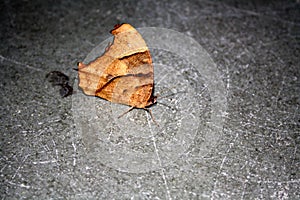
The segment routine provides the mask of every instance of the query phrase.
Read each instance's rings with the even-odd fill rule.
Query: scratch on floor
[[[221,164],[220,164],[218,173],[216,179],[220,178],[219,177],[219,175],[220,175],[223,168],[224,164],[227,159],[227,156],[230,151],[233,147],[235,142],[239,135],[237,132],[236,135],[232,142],[230,143],[228,148],[223,159],[222,160]],[[217,185],[218,181],[219,180],[216,180],[214,183],[213,189],[211,194],[211,198],[212,200],[214,199],[214,195],[217,193],[216,190]]]
[[[72,145],[74,150],[73,163],[74,168],[76,165],[76,155],[77,149],[75,144],[73,140],[72,143]]]
[[[31,187],[31,186],[26,185],[22,183],[20,184],[14,183],[10,181],[8,181],[6,182],[12,185],[17,186],[28,189],[32,188]]]
[[[35,161],[32,162],[32,164],[44,164],[55,163],[58,161],[55,159],[51,159],[53,160],[38,161],[37,162]]]
[[[171,193],[170,195],[170,190],[168,184],[165,173],[165,169],[163,168],[161,160],[158,149],[156,144],[156,140],[152,131],[151,122],[150,124],[151,119],[148,113],[147,114],[147,119],[148,123],[152,138],[153,144],[155,151],[159,164],[159,165],[161,169],[161,173],[164,183],[166,190],[166,199],[172,200]]]
[[[23,165],[29,156],[29,154],[25,156],[21,162],[21,163],[16,170],[13,176],[12,175],[12,179],[14,179]]]
[[[7,61],[15,64],[18,65],[24,66],[30,69],[37,71],[43,71],[42,69],[36,68],[31,66],[27,64],[22,63],[18,61],[8,58],[3,57],[5,56],[0,55],[1,62],[2,61]]]

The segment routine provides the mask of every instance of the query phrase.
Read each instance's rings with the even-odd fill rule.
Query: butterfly
[[[149,50],[143,38],[134,27],[129,24],[118,24],[109,32],[114,35],[113,43],[108,46],[103,54],[94,60],[87,64],[80,62],[78,64],[79,86],[85,94],[99,97],[107,100],[111,102],[127,105],[131,107],[126,113],[135,108],[139,108],[148,110],[153,120],[152,112],[147,108],[156,103],[157,97],[153,95],[154,89],[154,73],[151,55]]]

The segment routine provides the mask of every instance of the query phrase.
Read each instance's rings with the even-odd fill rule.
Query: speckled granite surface
[[[172,1],[168,3],[149,1],[46,1],[40,2],[7,0],[0,3],[1,32],[0,55],[1,72],[0,76],[1,106],[0,193],[1,199],[300,199],[299,148],[300,116],[299,112],[300,76],[299,56],[300,16],[300,1],[251,2],[245,1]],[[84,117],[74,102],[80,91],[69,97],[61,98],[58,87],[52,87],[44,76],[51,71],[58,70],[70,76],[70,84],[76,83],[76,63],[82,60],[99,44],[111,36],[109,32],[115,23],[126,22],[138,28],[153,27],[174,30],[194,39],[208,53],[215,65],[220,87],[215,87],[226,101],[214,101],[214,80],[207,79],[207,75],[196,64],[189,68],[197,70],[182,73],[183,80],[193,80],[192,75],[200,78],[191,87],[199,92],[199,102],[183,96],[174,96],[172,102],[178,100],[194,116],[199,114],[198,123],[192,123],[190,131],[176,132],[178,127],[186,127],[186,116],[180,115],[178,123],[169,123],[160,117],[161,128],[150,126],[135,132],[134,136],[118,131],[113,125],[105,129],[100,124],[98,138],[89,137],[89,129],[78,131],[78,120]],[[179,59],[174,52],[164,54],[158,49],[152,49],[155,66],[169,65],[171,70],[179,71],[181,66],[188,66],[187,57]],[[123,120],[143,121],[146,112],[134,111],[132,115],[125,116]],[[181,137],[177,142],[186,148],[178,149],[170,144],[181,134],[192,136],[187,140]],[[143,130],[154,130],[151,138],[136,140],[138,134],[148,134]],[[87,141],[100,142],[108,149],[96,149]],[[176,85],[180,78],[180,74],[164,84]],[[156,73],[162,76],[167,72],[156,67]],[[97,104],[111,106],[108,102],[98,99]],[[148,152],[152,152],[151,162],[143,155]],[[222,120],[222,126],[218,125],[212,117]],[[221,114],[214,116],[214,112],[224,108]],[[135,166],[133,159],[144,161]],[[163,107],[153,106],[154,113]],[[180,48],[179,43],[173,42],[174,47]],[[119,127],[128,128],[126,123]],[[106,116],[98,115],[100,120]]]

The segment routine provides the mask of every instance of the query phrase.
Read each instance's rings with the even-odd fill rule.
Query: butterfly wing
[[[86,65],[82,63],[78,63],[78,69],[80,82],[79,85],[86,95],[94,95],[115,103],[123,104],[139,108],[144,108],[152,104],[153,99],[152,92],[154,84],[153,77],[153,68],[151,56],[148,48],[145,42],[139,33],[130,24],[123,24],[115,27],[111,32],[115,36],[113,44],[109,47],[103,55]]]

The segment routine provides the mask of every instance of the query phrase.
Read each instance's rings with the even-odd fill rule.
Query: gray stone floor
[[[300,75],[299,57],[300,43],[300,1],[215,1],[173,1],[167,2],[145,1],[6,1],[0,2],[1,36],[0,51],[1,75],[1,108],[0,199],[300,199],[299,147],[300,117],[299,113]],[[60,98],[59,87],[54,87],[44,78],[49,71],[58,70],[71,77],[70,84],[77,88],[76,62],[83,60],[99,44],[111,36],[109,32],[114,25],[122,22],[129,23],[138,28],[155,27],[177,31],[195,40],[210,56],[215,64],[215,80],[209,80],[199,64],[187,67],[190,71],[178,75],[178,79],[157,83],[157,92],[167,84],[175,87],[186,80],[191,82],[193,75],[199,80],[184,90],[196,100],[175,94],[167,103],[179,102],[183,111],[177,113],[178,118],[166,114],[157,116],[160,127],[143,124],[146,116],[144,110],[136,110],[119,120],[117,124],[92,124],[99,134],[97,135],[79,119],[84,119],[86,112],[80,111],[77,100],[81,93],[80,89],[72,96]],[[177,52],[163,53],[158,49],[153,49],[154,66],[164,65],[177,72],[184,66],[188,66],[189,60],[175,56]],[[112,110],[119,109],[119,105],[113,105],[106,101],[92,97],[82,97],[97,102],[96,104]],[[99,122],[114,120],[113,113],[101,114],[101,108],[97,108]],[[171,114],[169,107],[156,105],[151,108],[154,114],[160,111]],[[185,117],[189,115],[198,116],[191,127]],[[136,126],[142,130],[134,131],[126,123],[142,122]],[[156,67],[155,72],[163,77],[165,68]],[[175,41],[172,45],[179,49],[179,44]],[[172,146],[174,140],[181,148]],[[144,138],[139,140],[138,134],[143,134]],[[190,126],[189,131],[183,129]],[[215,83],[221,83],[219,88]],[[120,111],[127,109],[123,106]]]

